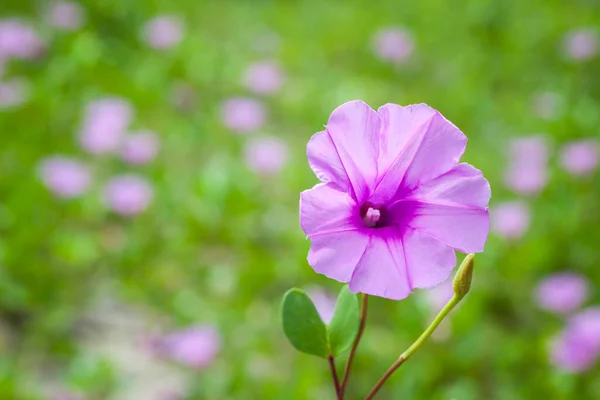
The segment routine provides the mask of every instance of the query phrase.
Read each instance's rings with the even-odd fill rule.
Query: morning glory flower
[[[489,229],[489,217],[487,207],[491,194],[489,184],[480,171],[468,164],[458,163],[465,149],[467,140],[463,133],[437,111],[424,104],[405,106],[387,104],[375,111],[362,101],[352,101],[339,106],[330,116],[325,130],[314,135],[306,146],[310,167],[322,182],[300,194],[300,220],[302,228],[311,241],[308,261],[315,271],[341,282],[349,282],[350,290],[392,299],[404,299],[415,288],[432,288],[448,277],[456,262],[454,250],[470,253],[483,251]]]
[[[539,307],[545,310],[559,314],[568,314],[578,309],[587,299],[589,295],[589,284],[586,278],[578,274],[571,272],[563,272],[553,274],[544,278],[538,285],[535,292],[535,299]]]

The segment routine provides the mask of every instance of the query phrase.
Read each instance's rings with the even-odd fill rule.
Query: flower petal
[[[371,201],[379,203],[385,203],[394,197],[399,190],[410,190],[443,174],[451,169],[457,164],[465,149],[467,139],[461,131],[437,111],[424,104],[403,107],[390,105],[383,106],[379,111],[384,122],[382,134],[382,156],[379,161],[379,169],[380,173],[374,195]]]
[[[365,201],[372,191],[377,177],[377,162],[379,151],[380,119],[376,112],[365,103],[357,100],[345,103],[334,110],[327,123],[327,131],[330,136],[351,184],[355,197],[359,203]]]
[[[408,228],[404,233],[402,240],[404,245],[405,257],[411,284],[414,288],[432,288],[447,279],[456,264],[456,257],[454,251],[446,245],[426,234],[416,230]]]
[[[491,197],[491,192],[489,183],[483,176],[482,172],[467,163],[461,163],[446,173],[420,186],[410,194],[410,198],[421,200],[430,203],[458,206],[477,207],[485,209]]]
[[[351,231],[317,234],[311,237],[311,247],[308,254],[308,262],[315,271],[333,279],[343,282],[348,282],[352,276],[357,264],[361,258],[369,241],[369,236],[358,230],[356,231]]]
[[[327,131],[321,131],[312,136],[307,145],[307,156],[310,167],[321,182],[332,182],[338,185],[344,191],[349,191],[350,185],[350,181],[332,139]]]
[[[412,289],[406,266],[400,232],[396,228],[380,228],[372,235],[367,247],[350,280],[349,289],[355,293],[359,292],[391,299],[399,300],[408,296]]]
[[[361,226],[360,216],[358,212],[353,212],[357,207],[354,201],[349,194],[341,191],[332,183],[321,183],[309,190],[303,191],[300,197],[300,223],[303,230],[309,237],[314,234],[319,234],[353,230]]]
[[[453,248],[465,253],[482,252],[489,232],[489,217],[487,209],[475,207],[463,207],[430,203],[412,200],[397,202],[391,209],[390,214],[393,221],[400,226],[407,226],[425,233]]]

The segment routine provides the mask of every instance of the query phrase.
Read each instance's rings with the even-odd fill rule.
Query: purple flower
[[[245,160],[248,167],[253,171],[260,174],[269,175],[278,173],[287,162],[288,154],[288,147],[285,141],[275,137],[259,137],[249,140],[245,147]]]
[[[336,303],[336,298],[323,288],[319,287],[312,287],[307,289],[307,293],[310,297],[314,304],[321,318],[325,324],[329,324],[334,314]]]
[[[563,99],[558,93],[552,92],[543,92],[538,94],[533,97],[532,106],[534,115],[541,119],[548,120],[555,120],[560,113],[563,103]]]
[[[308,143],[307,150],[309,165],[322,182],[300,195],[300,220],[302,228],[312,242],[307,260],[315,271],[342,282],[349,282],[349,290],[394,299],[404,299],[415,288],[430,288],[445,280],[456,264],[454,249],[468,253],[482,251],[489,231],[488,203],[490,196],[490,186],[480,171],[467,164],[458,162],[465,149],[467,140],[461,131],[438,112],[425,104],[403,107],[390,103],[375,111],[362,101],[351,101],[337,108],[330,117],[325,131],[315,134]]]
[[[72,31],[72,30],[76,30],[82,26],[83,22],[83,10],[79,4],[69,1],[60,0],[52,3],[49,8],[48,13],[46,16],[48,22],[55,27],[60,29]]]
[[[153,196],[153,190],[149,182],[142,177],[131,174],[126,174],[112,178],[105,187],[104,194],[106,204],[115,212],[122,215],[129,216],[141,213],[148,207],[152,200]]]
[[[598,48],[598,40],[597,33],[593,30],[584,28],[571,31],[563,38],[563,51],[566,58],[575,61],[586,61],[596,56]]]
[[[121,156],[123,160],[131,164],[138,165],[143,165],[153,160],[156,156],[159,150],[159,141],[157,136],[153,133],[149,131],[139,131],[128,135],[124,138],[121,152]]]
[[[207,325],[198,325],[167,335],[159,340],[156,347],[159,354],[174,361],[193,368],[204,368],[210,365],[219,353],[221,346],[221,336],[215,327]]]
[[[4,82],[0,82],[0,110],[18,107],[24,104],[30,98],[30,87],[27,81],[21,78],[15,78]]]
[[[155,18],[147,22],[144,28],[143,35],[145,42],[151,47],[157,49],[168,49],[178,44],[183,39],[183,23],[178,17],[169,15],[163,15]]]
[[[44,44],[38,34],[33,27],[23,22],[15,19],[0,20],[0,58],[12,58],[33,59],[41,55],[44,49]]]
[[[383,60],[395,63],[401,63],[407,61],[414,51],[414,43],[412,37],[409,32],[401,28],[385,28],[376,33],[373,39],[373,45],[375,53]]]
[[[247,88],[258,94],[272,94],[278,92],[285,82],[285,75],[278,63],[271,61],[265,61],[252,64],[246,69],[244,76],[244,83]]]
[[[515,192],[526,195],[534,194],[539,192],[546,186],[548,179],[548,147],[545,139],[540,135],[535,136],[513,139],[509,143],[509,166],[505,174],[505,183],[507,187]]]
[[[596,355],[600,355],[600,306],[585,309],[572,317],[571,318],[568,323],[568,329],[576,334],[581,340],[585,342]]]
[[[509,201],[507,202],[499,203],[491,207],[490,210],[491,230],[500,236],[509,239],[518,239],[522,237],[530,226],[530,211],[528,205],[521,201]]]
[[[91,181],[91,174],[87,167],[78,161],[64,156],[52,156],[43,160],[39,166],[39,172],[41,180],[46,187],[57,196],[65,198],[74,198],[80,196],[89,188]]]
[[[590,347],[588,342],[578,335],[576,331],[566,329],[553,340],[550,345],[550,362],[557,368],[566,372],[576,373],[588,370],[595,364],[597,357],[597,353]]]
[[[588,297],[589,285],[585,278],[577,274],[568,272],[552,274],[544,279],[538,284],[535,293],[535,299],[539,307],[545,310],[560,314],[567,314],[572,312],[579,308],[585,301]]]
[[[263,103],[255,99],[240,97],[234,97],[225,101],[221,107],[221,117],[225,126],[238,133],[247,133],[258,130],[265,124],[267,117],[267,111]]]
[[[450,301],[454,294],[453,285],[453,277],[450,277],[435,287],[425,293],[427,301],[430,307],[435,314],[439,313],[446,304]]]
[[[83,125],[81,129],[79,138],[81,146],[87,151],[93,154],[100,154],[111,153],[117,151],[125,134],[132,117],[133,111],[132,106],[127,100],[115,97],[106,97],[89,103],[86,109]]]
[[[600,156],[600,147],[598,141],[591,139],[586,140],[581,140],[572,142],[565,145],[560,154],[560,163],[564,170],[574,175],[583,175],[591,173],[597,168]]]

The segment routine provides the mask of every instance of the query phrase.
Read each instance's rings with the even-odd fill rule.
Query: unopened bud
[[[462,298],[469,292],[471,285],[472,276],[474,263],[474,254],[468,254],[463,261],[459,267],[453,281],[453,290],[455,294],[458,298]]]

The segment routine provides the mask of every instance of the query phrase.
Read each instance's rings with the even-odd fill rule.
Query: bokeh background
[[[282,294],[293,285],[309,290],[325,319],[341,284],[314,273],[305,260],[309,245],[298,224],[298,193],[317,183],[305,157],[306,142],[325,124],[331,111],[346,100],[363,99],[372,106],[428,102],[463,130],[470,140],[464,159],[481,169],[492,185],[492,230],[484,253],[478,256],[473,291],[424,348],[398,371],[378,397],[382,399],[600,399],[598,355],[600,351],[600,177],[597,172],[600,113],[599,3],[593,0],[469,1],[269,1],[115,0],[68,2],[2,0],[0,15],[0,399],[128,399],[334,399],[327,362],[296,352],[287,342],[280,327],[279,305]],[[372,298],[367,329],[355,362],[347,398],[360,400],[401,351],[419,335],[448,294],[448,284],[431,291],[418,291],[401,302]]]

